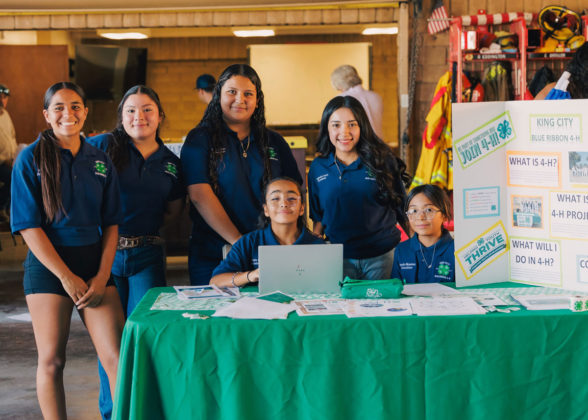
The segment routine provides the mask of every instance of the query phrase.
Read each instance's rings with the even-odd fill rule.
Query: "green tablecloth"
[[[588,417],[588,382],[584,376],[588,361],[588,313],[573,313],[569,311],[521,311],[508,314],[496,313],[473,316],[362,318],[349,319],[344,316],[299,317],[294,313],[286,320],[238,320],[219,318],[190,320],[182,316],[183,311],[157,311],[149,309],[159,294],[174,289],[157,287],[148,293],[128,320],[123,333],[114,415],[116,419],[474,419],[579,419]]]

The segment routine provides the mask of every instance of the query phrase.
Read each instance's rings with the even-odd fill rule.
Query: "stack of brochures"
[[[178,298],[182,300],[187,300],[207,298],[239,298],[240,296],[239,288],[235,287],[218,287],[215,285],[204,285],[202,286],[173,286],[177,293]]]

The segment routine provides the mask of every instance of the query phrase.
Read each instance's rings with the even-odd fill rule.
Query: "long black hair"
[[[119,173],[127,166],[129,159],[129,154],[128,145],[131,140],[123,125],[123,111],[124,105],[129,97],[134,94],[145,94],[154,102],[158,109],[158,113],[162,120],[157,129],[155,138],[159,138],[159,129],[165,116],[158,94],[152,89],[143,85],[136,85],[129,89],[124,95],[117,108],[117,124],[111,133],[114,139],[108,143],[107,152],[111,158],[116,169]]]
[[[576,52],[566,67],[566,70],[570,72],[568,91],[573,99],[577,99],[588,98],[588,43],[584,43]]]
[[[360,129],[360,137],[356,147],[357,152],[362,161],[374,175],[379,188],[379,194],[378,199],[383,203],[402,209],[404,205],[404,196],[398,192],[395,186],[395,182],[410,183],[410,177],[406,172],[406,164],[394,154],[390,148],[375,134],[364,109],[360,102],[352,96],[337,96],[330,100],[325,107],[322,115],[319,132],[316,143],[317,150],[322,157],[326,157],[331,153],[335,154],[336,150],[329,137],[328,125],[331,115],[340,108],[348,108],[354,116]]]
[[[261,188],[268,183],[271,178],[271,172],[268,153],[269,141],[267,133],[265,117],[264,97],[259,76],[253,68],[245,64],[232,64],[224,70],[214,88],[212,98],[206,109],[203,117],[197,127],[207,129],[211,140],[208,154],[209,170],[209,176],[213,190],[218,194],[219,190],[218,179],[218,167],[223,158],[227,145],[226,131],[221,104],[221,92],[224,85],[229,79],[235,76],[242,76],[248,78],[256,88],[257,98],[257,106],[250,120],[250,130],[258,141],[257,143],[264,163],[264,169]]]
[[[305,198],[306,194],[301,185],[295,180],[286,176],[282,176],[271,179],[264,187],[263,190],[263,203],[268,205],[267,200],[267,195],[269,188],[274,182],[281,181],[287,181],[293,183],[296,187],[300,196],[301,204],[304,208],[305,204]],[[271,219],[262,211],[259,216],[258,225],[259,228],[264,228],[271,224]],[[304,229],[307,229],[307,225],[306,214],[304,213],[298,217],[297,222],[297,227],[300,232],[304,231]]]
[[[51,222],[67,215],[62,200],[60,175],[61,171],[61,161],[59,141],[56,137],[52,129],[48,129],[41,132],[39,141],[33,152],[34,160],[40,172],[42,200],[47,222]],[[58,82],[48,88],[44,96],[43,109],[48,110],[54,95],[61,90],[66,89],[74,91],[82,100],[84,107],[86,106],[86,98],[85,94],[81,88],[75,84],[70,82]]]

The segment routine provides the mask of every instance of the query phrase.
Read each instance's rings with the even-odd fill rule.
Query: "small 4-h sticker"
[[[107,169],[105,162],[96,160],[98,161],[95,161],[95,165],[94,170],[95,168],[95,174],[104,177],[106,177]]]
[[[178,169],[177,169],[176,165],[170,162],[166,162],[164,172],[171,175],[176,178],[177,178]]]
[[[268,155],[269,159],[274,160],[280,160],[278,159],[278,155],[277,153],[273,147],[269,147],[268,150]]]
[[[580,300],[574,302],[574,309],[577,311],[581,311],[583,308],[583,302]]]
[[[440,263],[438,267],[437,268],[437,274],[444,277],[448,276],[450,272],[450,268],[449,264],[445,263]]]

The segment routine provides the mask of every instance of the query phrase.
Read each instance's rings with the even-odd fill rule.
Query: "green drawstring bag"
[[[354,280],[346,276],[344,280],[340,282],[341,290],[341,297],[345,299],[386,299],[399,298],[403,290],[403,283],[400,279],[370,280]]]

